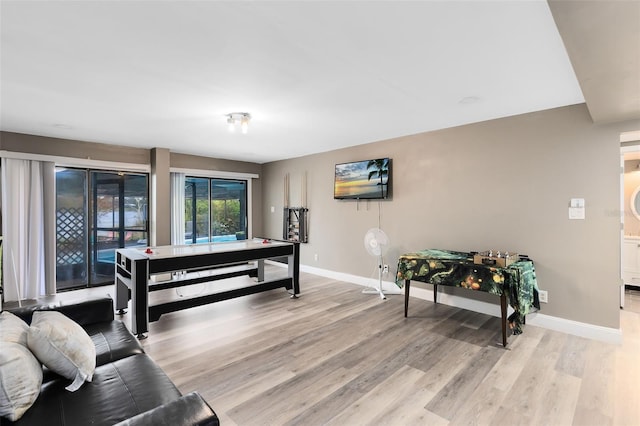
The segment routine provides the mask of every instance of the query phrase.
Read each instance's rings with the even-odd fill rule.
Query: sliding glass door
[[[187,244],[241,240],[246,239],[248,231],[247,226],[247,181],[226,179],[187,177],[185,183],[185,240]]]
[[[194,244],[209,241],[209,231],[210,207],[209,178],[185,178],[185,240],[186,244]]]
[[[118,248],[147,245],[148,231],[148,176],[139,174],[59,168],[56,174],[57,210],[57,290],[108,284],[113,283],[115,268],[115,250]]]
[[[102,172],[91,172],[92,179],[92,206],[91,210],[92,222],[90,245],[91,260],[90,269],[90,285],[96,285],[112,283],[114,279],[115,251],[118,248],[147,245],[148,232],[147,215],[147,177],[142,175]]]
[[[88,215],[87,192],[88,175],[87,170],[56,168],[56,290],[61,290],[80,287],[86,287],[88,283],[88,255],[87,251],[88,237]]]
[[[243,180],[211,179],[211,203],[212,231],[213,241],[238,240],[242,240],[246,239],[247,231],[247,182]]]
[[[57,290],[113,284],[115,268],[115,249],[124,247],[146,246],[149,237],[148,212],[148,176],[144,174],[78,169],[56,168],[57,230]],[[185,239],[188,244],[242,240],[248,236],[247,216],[247,180],[187,177],[185,183]]]

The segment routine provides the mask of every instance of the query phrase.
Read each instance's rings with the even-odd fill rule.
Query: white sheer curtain
[[[54,163],[25,160],[2,158],[2,177],[3,189],[2,193],[3,261],[3,286],[5,301],[16,301],[36,298],[42,295],[55,294],[55,167]]]
[[[171,245],[180,245],[185,244],[185,183],[186,177],[184,173],[170,173],[171,200]]]

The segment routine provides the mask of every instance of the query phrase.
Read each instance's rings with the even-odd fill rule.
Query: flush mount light
[[[468,96],[459,100],[458,104],[472,104],[476,103],[480,101],[480,98],[476,96]]]
[[[52,124],[52,127],[59,129],[65,130],[69,130],[73,129],[73,127],[69,125],[60,123],[56,123]]]
[[[248,131],[248,125],[251,118],[250,114],[246,112],[234,112],[226,115],[227,119],[227,124],[228,122],[230,132],[236,132],[236,127],[240,126],[242,134],[246,134]]]

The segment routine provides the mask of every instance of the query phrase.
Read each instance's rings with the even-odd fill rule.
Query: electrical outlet
[[[389,267],[386,263],[384,266],[383,264],[383,273],[386,274],[389,272]]]
[[[314,261],[318,261],[319,257],[317,253],[315,254],[314,255]]]
[[[542,303],[548,303],[548,292],[544,290],[540,290],[538,291],[539,295],[539,301]]]

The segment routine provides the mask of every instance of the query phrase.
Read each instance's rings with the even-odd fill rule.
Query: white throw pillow
[[[0,416],[6,417],[11,421],[17,421],[33,405],[39,394],[43,378],[42,366],[30,351],[25,346],[11,342],[1,342],[2,350],[0,350]]]
[[[27,346],[27,338],[29,327],[22,319],[7,311],[0,312],[0,342],[7,342],[18,343],[22,345],[26,348]]]
[[[73,381],[66,389],[72,392],[80,388],[85,381],[91,382],[96,364],[96,351],[94,343],[82,327],[60,312],[52,311],[36,311],[33,315],[32,323],[28,333],[28,347],[39,360],[50,369],[62,376]]]

